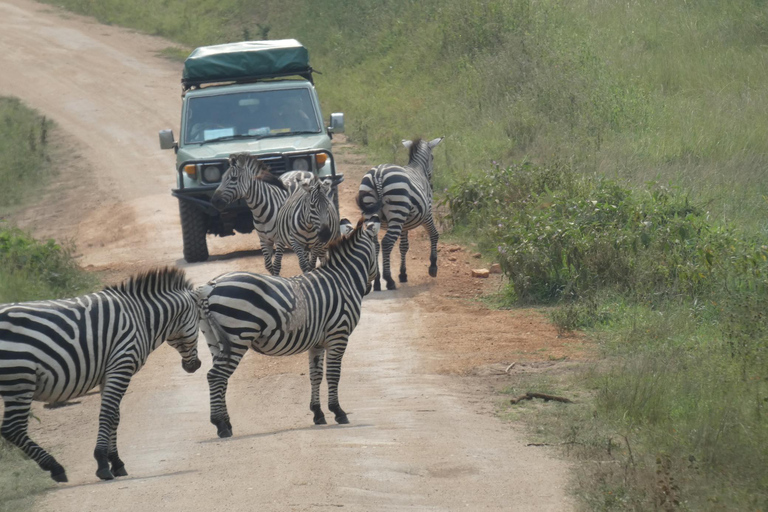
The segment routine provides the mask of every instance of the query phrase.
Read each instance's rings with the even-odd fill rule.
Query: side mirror
[[[344,113],[332,113],[330,117],[330,127],[329,129],[331,133],[344,133],[345,130],[344,125]]]
[[[168,129],[166,130],[160,130],[159,133],[160,148],[164,150],[167,149],[175,149],[177,146],[172,130]]]

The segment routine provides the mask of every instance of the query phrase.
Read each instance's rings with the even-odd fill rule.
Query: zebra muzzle
[[[189,373],[193,373],[200,368],[202,364],[200,358],[196,358],[188,361],[182,361],[182,366],[185,371]]]
[[[331,231],[329,227],[328,226],[324,226],[319,230],[318,234],[318,238],[321,243],[326,244],[331,240]]]

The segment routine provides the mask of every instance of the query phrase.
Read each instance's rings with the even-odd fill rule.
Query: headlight
[[[216,166],[207,166],[203,168],[202,174],[203,180],[209,183],[219,182],[222,174],[220,168]]]
[[[292,170],[305,171],[310,171],[310,161],[306,158],[297,158],[292,161]]]

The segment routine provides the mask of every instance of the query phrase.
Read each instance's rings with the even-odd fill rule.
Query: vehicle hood
[[[221,159],[227,159],[231,153],[248,152],[252,154],[259,154],[280,153],[316,149],[331,149],[331,142],[327,134],[320,133],[318,134],[289,136],[283,137],[274,137],[251,141],[245,140],[223,141],[199,145],[193,144],[179,148],[177,159],[179,163],[192,160]]]

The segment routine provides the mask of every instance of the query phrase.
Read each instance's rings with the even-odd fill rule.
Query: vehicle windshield
[[[184,143],[203,143],[219,139],[226,139],[288,135],[296,133],[320,133],[320,128],[308,89],[285,89],[267,91],[232,93],[219,95],[190,98],[187,108]]]

